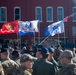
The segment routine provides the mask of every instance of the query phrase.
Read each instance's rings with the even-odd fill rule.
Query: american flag
[[[72,15],[67,16],[63,19],[66,23],[67,22],[69,18],[74,16],[76,13],[76,12],[74,13],[70,14]]]

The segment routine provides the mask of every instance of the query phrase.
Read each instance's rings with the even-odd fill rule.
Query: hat
[[[60,55],[59,59],[63,57],[70,58],[70,59],[73,58],[73,52],[70,50],[67,50],[63,51]]]
[[[54,48],[48,48],[49,52],[54,53]]]
[[[37,45],[37,48],[43,48],[43,46],[41,45]]]
[[[8,52],[8,49],[6,48],[1,48],[0,53]]]
[[[40,50],[44,47],[41,45],[37,45],[36,49],[37,47],[37,51],[42,51]]]
[[[48,54],[49,50],[48,52],[48,49],[43,47],[40,52],[46,54]]]
[[[19,56],[19,52],[17,51],[13,51],[12,53],[13,57],[14,55]]]
[[[42,48],[44,46],[40,45],[37,45],[37,48]]]
[[[23,62],[29,61],[33,61],[34,60],[34,56],[33,58],[30,54],[23,54],[20,59],[21,64]]]

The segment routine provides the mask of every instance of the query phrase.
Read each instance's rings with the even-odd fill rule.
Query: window
[[[6,22],[7,20],[7,11],[6,7],[0,7],[0,22]]]
[[[76,22],[76,13],[73,17],[73,22]],[[74,14],[76,11],[76,7],[73,7],[72,11],[73,11]]]
[[[51,7],[47,7],[46,10],[46,14],[47,22],[53,22],[53,8]]]
[[[58,21],[63,19],[64,17],[64,12],[63,7],[58,7],[57,9],[57,13]]]
[[[21,11],[20,7],[15,7],[14,10],[14,20],[20,20],[21,18]]]
[[[42,19],[42,8],[40,7],[36,7],[36,20],[39,20],[41,23]]]
[[[76,36],[76,26],[73,26],[72,29],[72,36]]]

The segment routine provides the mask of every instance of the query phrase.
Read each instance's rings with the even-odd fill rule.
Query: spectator
[[[9,58],[9,54],[8,49],[4,48],[2,48],[0,52],[1,54],[1,60],[2,58],[1,62],[4,70],[4,74],[7,75],[18,75],[16,71],[17,71],[19,67],[18,64]]]
[[[48,56],[48,50],[47,49],[43,47],[41,50],[41,54],[42,56],[39,61],[38,59],[34,64],[33,67],[33,71],[32,75],[55,75],[55,70],[53,64],[47,60]]]
[[[29,55],[29,51],[25,45],[22,49],[21,54],[28,53]]]
[[[12,54],[12,58],[14,61],[20,65],[20,53],[17,51],[13,51]]]
[[[36,55],[37,59],[40,59],[42,57],[41,53],[41,49],[44,47],[42,45],[38,45],[37,48]]]
[[[62,50],[60,45],[57,45],[57,47],[54,52],[54,58],[57,62],[59,57],[61,55],[59,54],[63,51]]]
[[[9,56],[12,60],[12,53],[14,50],[14,48],[9,48]]]
[[[35,56],[35,52],[33,48],[32,47],[31,45],[29,48],[29,54],[33,56]]]
[[[62,70],[61,68],[56,75],[76,75],[76,63],[75,65],[72,61],[73,56],[73,52],[70,50],[67,50],[63,51],[60,55],[59,61],[61,66],[62,66]]]
[[[54,48],[48,48],[49,52],[49,55],[48,60],[53,63],[54,66],[57,71],[58,68],[58,64],[55,60],[53,56],[54,52]]]
[[[18,71],[19,75],[32,75],[30,71],[29,70],[30,68],[32,72],[33,59],[33,57],[29,54],[23,54],[20,59],[21,66],[20,67]]]

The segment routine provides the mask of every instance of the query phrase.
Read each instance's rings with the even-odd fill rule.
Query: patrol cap
[[[69,59],[73,58],[73,52],[70,50],[66,50],[64,51],[60,54],[59,60],[60,59],[64,57],[69,58],[71,58]]]
[[[19,58],[20,54],[17,50],[16,50],[12,52],[12,56],[18,56]]]
[[[40,50],[44,47],[41,45],[37,45],[37,51],[42,51]]]
[[[8,49],[6,48],[1,48],[0,51],[0,53],[8,52]]]
[[[41,45],[37,45],[37,48],[43,48],[43,46]]]
[[[49,52],[47,48],[43,47],[40,52],[45,54],[49,54],[47,53]]]
[[[20,59],[21,64],[23,62],[29,61],[33,61],[34,60],[34,56],[33,58],[30,54],[23,54]]]
[[[48,48],[48,49],[50,53],[54,53],[54,48]]]

